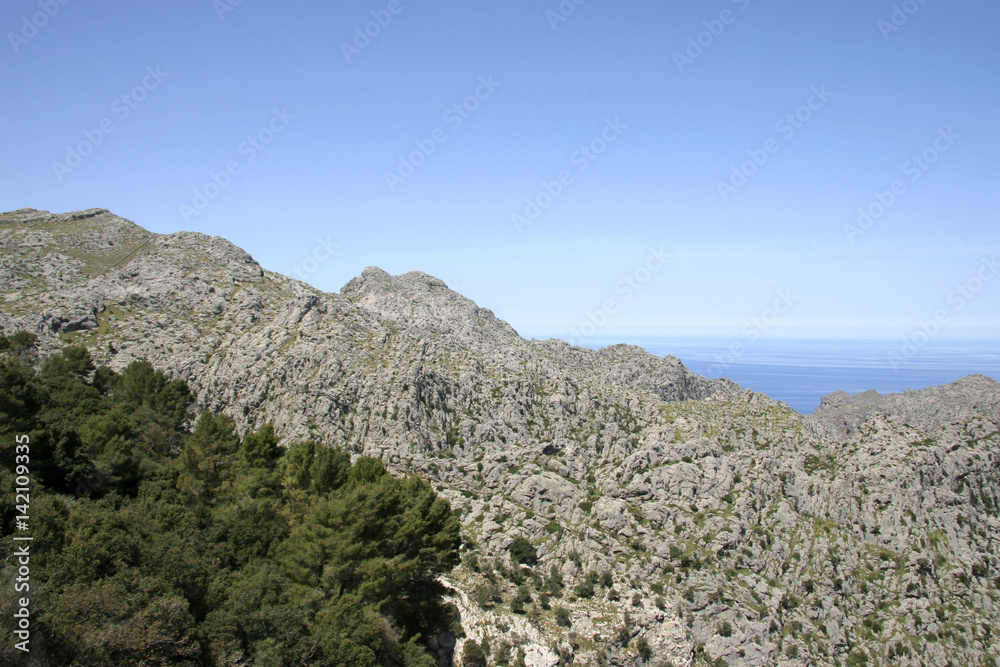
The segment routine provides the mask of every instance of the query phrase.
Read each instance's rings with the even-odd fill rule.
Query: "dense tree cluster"
[[[282,448],[271,425],[240,436],[228,416],[204,413],[188,428],[191,394],[183,382],[170,379],[144,361],[135,361],[119,374],[95,366],[86,348],[74,345],[37,363],[34,336],[21,333],[0,340],[0,511],[8,554],[16,516],[13,467],[15,435],[29,435],[32,490],[30,499],[32,650],[28,657],[4,643],[0,659],[5,664],[88,665],[306,665],[430,667],[436,663],[424,650],[423,637],[450,623],[436,576],[456,565],[460,522],[447,504],[419,477],[394,478],[377,459],[361,458],[352,465],[347,453],[309,440]],[[12,592],[16,570],[9,560],[1,572],[0,633],[12,637]]]

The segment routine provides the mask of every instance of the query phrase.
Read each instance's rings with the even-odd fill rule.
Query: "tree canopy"
[[[186,385],[137,360],[119,374],[94,364],[86,348],[74,345],[46,358],[34,369],[35,339],[29,335],[0,336],[0,455],[13,462],[15,435],[30,436],[32,568],[30,594],[35,625],[30,659],[37,664],[94,665],[271,665],[428,667],[434,663],[424,649],[424,639],[451,623],[436,577],[457,564],[459,518],[423,479],[390,475],[380,460],[362,457],[352,464],[347,452],[310,440],[281,447],[272,424],[241,435],[230,417],[204,412],[190,426],[193,397]],[[0,513],[5,535],[12,535],[17,510],[11,493],[0,496]],[[4,602],[0,627],[10,637],[15,622]],[[13,665],[18,658],[9,643],[0,649],[0,662]],[[12,466],[0,466],[0,485],[14,487]],[[6,567],[2,585],[13,588],[14,568]]]

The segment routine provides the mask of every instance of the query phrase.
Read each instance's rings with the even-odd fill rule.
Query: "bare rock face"
[[[965,421],[978,415],[987,415],[994,419],[1000,419],[1000,396],[997,392],[997,383],[991,378],[981,375],[971,375],[950,384],[918,391],[912,390],[883,396],[872,389],[854,397],[840,391],[823,397],[820,407],[807,420],[816,431],[834,437],[846,437],[875,414],[900,416],[909,423],[924,429],[933,429],[948,422]]]
[[[634,346],[616,345],[596,352],[555,340],[525,341],[506,323],[423,272],[394,276],[370,267],[334,295],[266,270],[226,240],[193,233],[153,234],[102,209],[64,215],[26,209],[0,215],[0,326],[37,332],[51,350],[71,341],[87,344],[95,356],[118,370],[140,356],[186,380],[198,396],[199,408],[225,411],[245,430],[273,422],[285,441],[313,437],[360,454],[380,456],[392,470],[425,475],[462,513],[469,550],[449,579],[465,635],[434,639],[446,662],[471,638],[488,647],[492,664],[514,664],[521,651],[526,665],[876,665],[988,665],[1000,650],[1000,384],[975,375],[947,386],[893,395],[832,393],[810,417],[728,381],[699,378],[673,357],[657,358]],[[531,568],[513,565],[508,551],[515,537],[530,539],[539,559]]]

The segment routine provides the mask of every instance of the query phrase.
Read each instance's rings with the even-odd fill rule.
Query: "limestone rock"
[[[976,375],[945,386],[889,395],[831,393],[811,416],[730,382],[698,377],[674,357],[659,358],[626,344],[593,351],[556,340],[526,340],[490,312],[419,271],[396,277],[370,267],[334,295],[266,270],[226,240],[193,233],[153,234],[103,209],[64,214],[23,209],[0,215],[0,326],[37,332],[48,351],[74,340],[89,346],[97,360],[118,369],[141,357],[187,381],[198,396],[198,408],[224,411],[244,430],[272,422],[286,443],[311,436],[354,453],[380,456],[393,471],[424,475],[461,513],[469,549],[448,579],[466,637],[487,641],[495,664],[504,648],[524,648],[526,665],[640,665],[639,646],[648,644],[654,664],[807,665],[860,664],[862,651],[870,664],[985,665],[1000,652],[1000,384]],[[540,559],[533,568],[514,566],[507,551],[516,535],[530,539]],[[461,654],[464,638],[435,638],[444,665]]]

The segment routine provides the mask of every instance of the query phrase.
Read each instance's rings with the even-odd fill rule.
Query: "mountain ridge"
[[[228,413],[244,432],[272,421],[285,442],[310,438],[384,460],[390,470],[421,473],[462,512],[467,558],[449,578],[468,638],[488,643],[494,665],[504,642],[523,645],[530,667],[581,664],[767,665],[772,664],[989,664],[1000,651],[1000,517],[1000,383],[974,375],[949,385],[890,396],[829,394],[814,415],[801,415],[786,405],[727,380],[710,380],[692,373],[675,357],[660,358],[628,344],[592,350],[554,339],[525,341],[512,327],[433,277],[415,271],[397,277],[371,266],[334,294],[261,268],[251,256],[224,239],[191,232],[155,235],[101,208],[69,215],[22,209],[0,215],[0,273],[4,287],[0,326],[37,332],[50,349],[71,341],[87,345],[97,359],[118,368],[141,356],[190,383],[202,408]],[[540,562],[527,570],[510,563],[514,538],[529,539]]]

